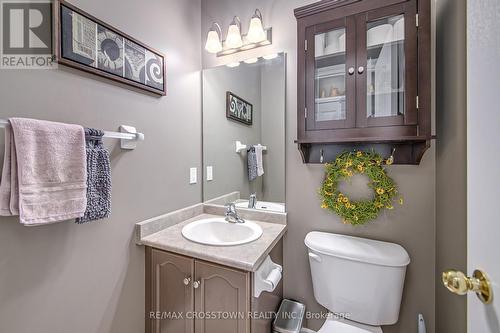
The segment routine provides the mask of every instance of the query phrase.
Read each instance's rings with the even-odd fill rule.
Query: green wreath
[[[319,192],[322,198],[322,208],[332,211],[343,218],[343,222],[358,225],[364,224],[371,220],[376,219],[382,209],[394,210],[394,203],[397,199],[398,193],[397,187],[395,183],[387,174],[383,165],[389,165],[393,163],[393,156],[385,160],[375,152],[364,152],[358,151],[356,152],[346,152],[339,155],[333,163],[326,164],[326,177]],[[352,201],[345,195],[338,190],[338,186],[339,182],[352,177],[355,173],[367,175],[370,179],[368,186],[374,190],[374,199],[370,201]],[[403,199],[401,196],[398,203],[403,204]]]

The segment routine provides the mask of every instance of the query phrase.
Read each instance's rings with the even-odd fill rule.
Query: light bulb
[[[249,30],[247,36],[248,40],[253,43],[258,43],[263,41],[267,39],[267,37],[263,27],[262,20],[262,16],[260,15],[260,11],[256,10],[256,11],[250,22],[250,25]]]
[[[237,18],[235,17],[232,22],[228,29],[227,37],[226,40],[226,44],[228,48],[237,48],[242,47],[243,43],[241,35],[240,28],[236,20]]]
[[[222,44],[220,40],[220,37],[217,31],[211,29],[208,33],[205,49],[210,53],[217,53],[221,51],[222,51]]]
[[[269,60],[274,59],[278,57],[278,54],[277,53],[273,53],[273,54],[264,55],[263,58],[267,60]]]
[[[250,58],[243,61],[247,64],[252,64],[257,62],[258,60],[258,58]]]
[[[227,67],[231,68],[238,67],[240,64],[240,62],[232,62],[234,63],[230,63],[226,65]]]

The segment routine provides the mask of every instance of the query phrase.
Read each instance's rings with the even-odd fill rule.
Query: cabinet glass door
[[[405,72],[404,33],[404,15],[397,15],[367,23],[367,29],[367,102],[366,106],[368,118],[375,117],[403,116],[405,112],[405,84]]]
[[[358,118],[365,118],[358,121],[358,125],[365,126],[382,126],[411,124],[416,123],[416,100],[415,85],[417,72],[416,57],[416,39],[408,40],[405,36],[415,36],[407,31],[411,26],[415,27],[415,15],[411,16],[407,5],[398,5],[380,9],[362,15],[358,24],[364,26],[360,31],[365,35],[358,39],[358,44],[363,43],[359,48],[357,72],[360,76],[358,96],[363,98],[357,100],[365,106],[358,105]]]
[[[315,26],[309,37],[312,42],[314,49],[308,52],[308,80],[307,95],[314,98],[308,98],[307,130],[330,129],[352,127],[354,123],[355,115],[348,110],[353,110],[355,78],[349,78],[349,62],[354,62],[354,57],[349,57],[355,47],[355,43],[349,43],[350,31],[347,18],[326,24]],[[351,66],[351,71],[355,69]]]
[[[315,35],[315,56],[316,60],[315,81],[315,117],[317,122],[337,120],[346,120],[346,103],[345,99],[346,85],[345,44],[346,28],[337,29]]]

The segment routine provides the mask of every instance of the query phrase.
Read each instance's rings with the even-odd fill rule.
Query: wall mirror
[[[276,212],[285,212],[285,122],[286,54],[281,53],[237,63],[203,70],[203,125],[204,201],[209,204],[223,205],[233,201],[237,208],[245,208]]]

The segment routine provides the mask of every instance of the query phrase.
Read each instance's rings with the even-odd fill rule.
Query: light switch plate
[[[196,184],[197,182],[197,169],[195,166],[194,168],[190,168],[190,184]]]
[[[206,175],[207,181],[212,181],[213,179],[213,167],[211,166],[207,166],[206,173],[208,174]]]

